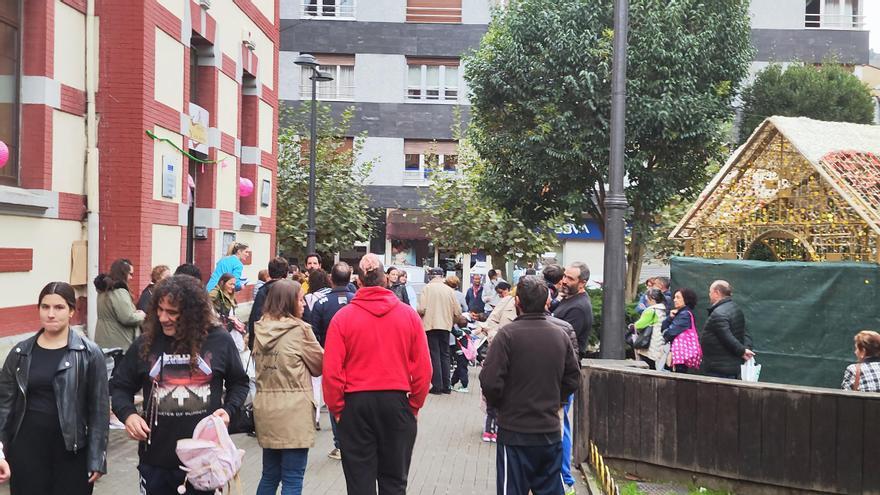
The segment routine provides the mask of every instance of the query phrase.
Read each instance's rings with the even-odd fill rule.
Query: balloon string
[[[179,147],[177,144],[166,138],[161,138],[157,136],[149,130],[145,130],[147,136],[154,140],[163,141],[167,143],[176,149],[184,155],[192,160],[202,164],[214,164],[219,163],[223,160],[206,160],[196,157]]]

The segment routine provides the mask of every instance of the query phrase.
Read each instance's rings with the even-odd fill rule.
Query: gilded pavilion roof
[[[880,126],[820,121],[802,117],[788,117],[774,116],[765,120],[742,146],[733,153],[724,166],[702,192],[695,203],[671,233],[670,238],[688,239],[693,237],[696,230],[704,226],[747,222],[750,216],[776,199],[786,196],[810,177],[816,175],[842,199],[870,228],[875,234],[880,235]]]

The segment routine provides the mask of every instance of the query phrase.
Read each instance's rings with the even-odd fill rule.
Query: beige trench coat
[[[313,397],[311,376],[321,376],[323,360],[323,351],[314,334],[310,325],[297,318],[287,318],[272,321],[265,316],[255,324],[254,360],[256,371],[256,394],[253,402],[255,423],[258,442],[261,447],[273,449],[308,448],[314,446],[316,405]]]

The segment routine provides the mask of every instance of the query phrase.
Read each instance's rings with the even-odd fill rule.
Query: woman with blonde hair
[[[255,325],[255,341],[253,353],[256,370],[256,394],[253,405],[257,439],[263,450],[262,476],[257,489],[257,495],[275,494],[280,482],[282,495],[301,494],[309,447],[314,446],[315,436],[314,418],[316,413],[311,378],[322,374],[323,351],[310,326],[302,320],[304,301],[304,295],[300,284],[290,280],[279,280],[269,289],[262,317]]]
[[[850,365],[846,368],[842,384],[842,389],[847,390],[870,392],[880,392],[880,332],[864,330],[854,336],[854,353],[857,358],[858,362]]]

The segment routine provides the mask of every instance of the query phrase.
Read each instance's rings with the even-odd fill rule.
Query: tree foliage
[[[354,112],[349,108],[338,119],[333,117],[328,105],[319,104],[317,114],[316,179],[316,247],[319,252],[337,252],[348,248],[356,242],[367,241],[371,230],[367,196],[363,186],[371,170],[371,162],[356,164],[364,136],[359,136],[352,141],[344,139]],[[281,119],[288,124],[279,131],[277,211],[277,232],[279,248],[303,254],[307,244],[307,225],[309,158],[309,105],[303,105],[293,110],[287,109]]]
[[[473,145],[487,162],[481,188],[509,212],[532,226],[559,215],[577,219],[584,212],[604,221],[604,198],[609,154],[612,38],[612,0],[520,0],[496,12],[477,52],[466,60],[466,78],[471,89]],[[652,215],[662,209],[674,195],[686,200],[696,195],[707,181],[706,167],[725,153],[724,123],[732,117],[731,100],[751,61],[750,26],[746,0],[677,0],[635,0],[631,2],[627,78],[626,152],[627,196],[631,206],[627,217],[632,226],[629,250],[628,293],[632,293],[638,278],[642,254],[653,223]]]
[[[438,171],[431,174],[431,193],[423,196],[421,205],[437,219],[423,227],[436,245],[458,252],[470,252],[475,248],[482,248],[496,259],[514,255],[524,259],[537,259],[556,243],[554,228],[558,224],[552,221],[542,222],[538,228],[529,227],[520,219],[501,207],[480,189],[480,179],[484,172],[485,164],[473,149],[468,139],[459,139],[458,166],[455,173]]]
[[[755,128],[766,118],[773,115],[810,117],[819,120],[869,124],[873,122],[874,114],[873,100],[868,87],[844,67],[831,60],[818,67],[802,64],[794,64],[785,69],[780,64],[772,64],[758,73],[753,84],[743,91],[743,119],[740,135],[740,143],[744,142]]]

